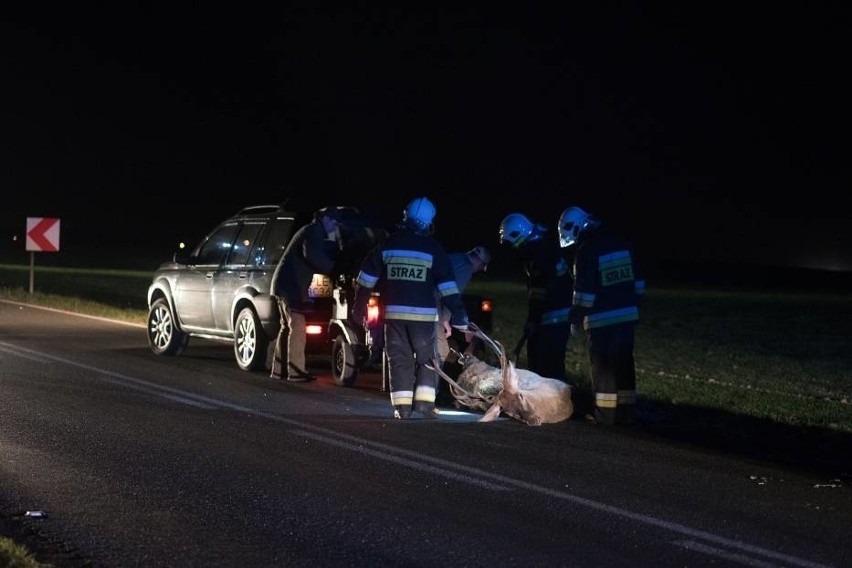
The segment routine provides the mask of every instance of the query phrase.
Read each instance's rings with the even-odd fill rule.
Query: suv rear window
[[[254,253],[254,261],[258,266],[267,265],[276,266],[283,255],[293,231],[294,221],[292,218],[279,218],[272,221],[270,224],[268,236],[264,241],[266,243],[275,243],[267,249],[262,248]]]

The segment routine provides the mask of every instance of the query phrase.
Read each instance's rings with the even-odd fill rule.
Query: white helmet
[[[436,214],[436,209],[432,202],[426,197],[419,197],[412,200],[406,207],[403,214],[403,222],[413,228],[423,231],[429,229]]]
[[[516,248],[528,240],[533,233],[535,226],[529,218],[520,213],[511,213],[504,218],[500,224],[499,233],[501,243],[507,243]]]
[[[575,243],[581,232],[594,224],[596,224],[593,217],[582,209],[578,207],[570,207],[562,212],[559,219],[558,230],[559,239],[561,248],[568,247]]]

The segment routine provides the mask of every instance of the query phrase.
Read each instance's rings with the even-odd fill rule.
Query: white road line
[[[390,454],[384,451],[373,450],[366,448],[363,444],[355,447],[351,443],[299,429],[289,431],[291,433],[308,437],[338,447],[402,465],[406,467],[439,475],[443,477],[475,485],[485,489],[496,491],[508,491],[508,487],[491,483],[479,478],[457,473],[426,463],[420,463],[414,460]],[[422,461],[424,456],[418,456]]]
[[[751,566],[759,568],[778,568],[777,564],[754,559],[735,553],[693,541],[674,541],[673,544],[686,549],[701,552],[711,556],[740,563],[747,566]]]
[[[91,371],[101,376],[102,381],[136,390],[184,404],[210,410],[217,408],[221,406],[219,402],[202,396],[140,380],[129,376],[95,367],[52,355],[0,342],[0,350],[35,361],[45,363],[49,360]]]
[[[42,310],[57,313],[85,318],[105,322],[112,323],[140,328],[147,328],[147,326],[142,324],[86,314],[54,308],[19,302],[5,299],[0,299],[0,303],[4,303],[18,306],[22,308],[28,308]]]

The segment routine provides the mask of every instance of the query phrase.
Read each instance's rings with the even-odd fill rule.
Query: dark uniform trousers
[[[416,322],[400,320],[385,320],[385,348],[388,359],[388,366],[391,402],[394,406],[409,410],[414,402],[429,407],[434,407],[439,376],[425,366],[439,359],[436,347],[436,326],[434,322]]]
[[[595,405],[594,416],[596,421],[606,424],[625,423],[631,422],[636,395],[636,382],[634,362],[634,339],[635,323],[631,322],[589,329],[588,348],[590,360],[590,374],[595,395]]]
[[[527,354],[529,370],[547,378],[553,378],[566,382],[565,361],[568,341],[570,337],[570,324],[566,322],[539,325],[527,340]]]

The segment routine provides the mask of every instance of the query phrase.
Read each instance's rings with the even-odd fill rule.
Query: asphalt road
[[[395,421],[378,375],[365,375],[356,388],[337,387],[327,373],[314,383],[289,384],[238,370],[227,345],[194,340],[180,358],[160,358],[149,352],[144,328],[0,302],[0,525],[38,538],[56,566],[431,566],[757,566],[808,567],[852,565],[852,495],[842,480],[756,458],[676,443],[639,428],[597,426],[574,420],[534,428],[507,418],[481,425],[472,414],[444,413],[439,421]],[[25,517],[25,511],[44,511],[42,518]]]

